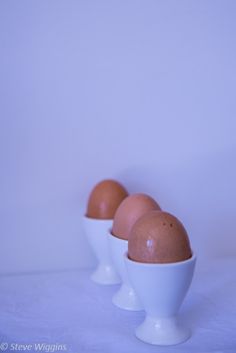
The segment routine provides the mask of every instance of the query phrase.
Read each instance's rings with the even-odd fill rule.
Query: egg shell
[[[124,187],[118,182],[114,180],[103,180],[96,185],[93,189],[89,197],[87,208],[86,216],[90,218],[99,219],[113,219],[116,211],[118,207],[124,198],[128,196],[128,193]]]
[[[124,199],[118,208],[115,214],[113,224],[112,230],[112,234],[119,238],[123,239],[128,240],[130,231],[135,222],[142,216],[149,211],[154,210],[160,210],[160,206],[158,204],[153,198],[145,194],[139,193],[137,194],[133,194]]]
[[[131,260],[144,263],[173,263],[186,260],[192,256],[192,253],[188,236],[184,227],[180,221],[174,216],[166,212],[160,211],[151,211],[142,216],[134,225],[130,233],[128,244],[128,255]]]

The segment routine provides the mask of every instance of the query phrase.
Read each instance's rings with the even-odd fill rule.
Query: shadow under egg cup
[[[140,301],[135,292],[129,280],[127,270],[125,264],[124,258],[124,254],[128,251],[128,240],[121,239],[113,235],[109,232],[108,236],[109,240],[110,251],[115,268],[121,279],[122,283],[120,288],[114,295],[112,299],[113,304],[122,309],[133,311],[143,310],[143,306],[141,305]]]
[[[190,330],[183,327],[178,321],[177,314],[191,283],[194,271],[196,260],[195,254],[190,258],[184,261],[164,264],[148,263],[137,262],[129,259],[126,252],[125,257],[125,261],[130,280],[139,297],[143,304],[146,315],[144,322],[136,329],[136,337],[145,342],[156,345],[175,345],[186,341],[191,335]]]
[[[83,221],[84,228],[87,236],[88,241],[98,261],[98,265],[96,269],[91,276],[91,280],[99,284],[106,285],[118,284],[121,282],[112,262],[112,261],[108,244],[108,239],[107,234],[112,225],[113,220],[95,219],[84,216]]]

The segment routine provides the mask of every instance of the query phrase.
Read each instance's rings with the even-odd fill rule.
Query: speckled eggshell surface
[[[128,240],[130,231],[135,222],[142,216],[149,211],[154,210],[160,210],[160,207],[154,199],[147,195],[139,193],[140,194],[133,194],[124,199],[118,208],[115,214],[112,230],[112,234],[119,238],[123,239]]]
[[[113,219],[116,211],[121,202],[128,196],[128,193],[124,187],[118,182],[114,180],[103,180],[94,187],[89,197],[87,208],[86,217],[97,219]]]
[[[128,255],[131,260],[144,263],[172,263],[186,260],[192,256],[192,254],[189,239],[186,230],[180,221],[174,216],[166,212],[158,211],[151,211],[142,216],[134,225],[130,233],[128,244]]]

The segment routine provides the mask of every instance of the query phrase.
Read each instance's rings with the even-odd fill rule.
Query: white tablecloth
[[[111,297],[119,286],[99,286],[91,282],[89,278],[90,271],[86,270],[43,274],[33,274],[0,276],[0,343],[0,351],[12,352],[15,344],[24,344],[19,348],[32,344],[31,353],[37,348],[36,344],[49,344],[41,347],[41,351],[52,350],[54,344],[54,353],[63,350],[67,352],[80,353],[84,352],[119,353],[142,353],[163,352],[172,353],[176,352],[187,353],[193,352],[202,353],[236,353],[236,259],[221,259],[202,264],[198,262],[194,279],[190,290],[180,311],[180,316],[185,323],[191,327],[192,331],[191,339],[180,345],[169,347],[160,347],[148,345],[138,340],[134,335],[135,328],[144,318],[144,312],[129,312],[116,308],[111,301]]]

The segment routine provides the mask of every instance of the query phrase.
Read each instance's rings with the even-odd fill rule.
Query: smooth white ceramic
[[[142,303],[146,312],[146,317],[144,321],[136,330],[136,336],[141,340],[148,343],[156,345],[175,345],[187,340],[191,336],[189,329],[183,327],[177,318],[177,314],[191,283],[194,271],[197,256],[193,255],[190,259],[180,262],[165,264],[154,264],[142,263],[130,260],[126,254],[124,255],[126,265],[130,280]]]
[[[91,279],[95,282],[99,284],[108,285],[113,284],[117,284],[121,282],[119,276],[116,271],[112,262],[110,251],[108,244],[108,239],[107,234],[112,225],[113,220],[106,220],[94,219],[84,216],[83,219],[84,228],[87,236],[88,241],[90,245],[93,250],[98,261],[98,265],[96,269],[91,276]]]
[[[129,280],[127,270],[125,265],[124,256],[128,249],[128,241],[119,238],[113,235],[109,231],[108,235],[110,250],[112,258],[115,268],[119,275],[122,281],[121,287],[119,289],[114,295],[112,299],[113,304],[114,304],[120,308],[133,311],[143,310],[143,307],[132,286]]]

